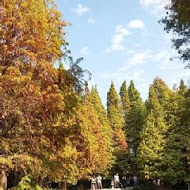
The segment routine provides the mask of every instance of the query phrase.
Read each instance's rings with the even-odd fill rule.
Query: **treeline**
[[[122,85],[118,95],[112,83],[107,96],[107,111],[103,106],[96,87],[90,89],[84,79],[85,71],[77,65],[81,59],[74,61],[70,56],[65,39],[65,26],[69,25],[63,19],[52,0],[2,0],[0,4],[0,124],[0,189],[14,188],[19,189],[38,189],[48,187],[54,182],[61,185],[61,189],[66,189],[66,184],[75,184],[82,179],[88,179],[94,174],[100,173],[108,178],[117,172],[121,175],[138,175],[139,179],[152,181],[159,179],[166,183],[175,184],[180,182],[189,181],[190,149],[190,133],[189,120],[190,91],[182,80],[179,87],[172,90],[160,79],[156,78],[150,87],[148,100],[143,102],[138,91],[131,80],[128,89],[125,81]],[[60,60],[69,63],[70,68],[66,70]],[[54,66],[59,63],[58,68]]]
[[[163,184],[173,185],[186,183],[190,181],[190,108],[189,110],[190,102],[190,90],[184,83],[182,79],[178,88],[176,86],[171,90],[162,79],[156,78],[150,86],[148,99],[144,102],[142,100],[138,91],[135,87],[133,81],[130,81],[129,87],[126,86],[126,82],[123,83],[120,89],[120,100],[112,82],[107,98],[107,115],[114,132],[116,124],[120,125],[125,135],[127,144],[127,153],[126,157],[117,157],[117,162],[114,164],[118,167],[116,171],[129,176],[133,175],[137,175],[140,180],[155,183],[161,180]]]

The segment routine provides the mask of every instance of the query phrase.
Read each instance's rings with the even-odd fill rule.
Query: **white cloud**
[[[139,82],[143,82],[144,80],[142,76],[144,74],[144,70],[141,70],[137,71],[132,71],[132,72],[130,71],[126,73],[124,72],[120,72],[108,73],[104,73],[102,76],[102,78],[106,79],[110,79],[120,84],[121,83],[125,80],[127,80],[129,82],[131,80],[133,80],[137,82],[137,81]],[[126,77],[127,75],[127,79]]]
[[[167,60],[167,64],[168,62],[170,57],[169,52],[168,50],[162,50],[158,51],[159,52],[155,55],[155,59],[159,62],[164,61],[162,60]]]
[[[129,63],[127,64],[132,65],[139,65],[143,64],[149,60],[152,56],[151,54],[151,50],[145,50],[144,52],[140,52],[134,53],[134,55],[129,59]]]
[[[120,70],[118,71],[123,72],[130,69],[131,68],[138,65],[141,65],[147,62],[153,57],[152,55],[152,51],[148,49],[143,52],[137,52],[134,50],[128,50],[127,52],[131,57],[125,62],[127,63],[118,69]]]
[[[148,8],[150,8],[151,12],[157,15],[160,15],[163,11],[164,13],[164,9],[166,5],[170,3],[170,0],[141,0],[139,1],[142,6],[144,6]]]
[[[164,50],[160,50],[159,52],[155,53],[155,61],[160,64],[160,69],[163,70],[171,69],[170,66],[171,68],[170,64],[171,66],[170,56],[171,56],[169,52],[170,51]]]
[[[88,49],[89,51],[88,47],[85,47],[81,49],[80,54],[83,56],[87,56],[89,54]]]
[[[184,70],[183,72],[179,74],[179,76],[180,78],[189,80],[190,76],[190,70]]]
[[[141,67],[139,67],[137,66],[146,63],[151,59],[152,59],[152,54],[151,56],[152,51],[148,49],[143,52],[138,52],[132,51],[129,58],[126,62],[126,64],[122,66],[115,71],[111,73],[105,73],[101,76],[105,79],[111,79],[117,82],[118,83],[120,83],[125,80],[129,81],[132,80],[140,82],[144,82],[143,76],[144,72]],[[127,79],[126,77],[127,75]]]
[[[164,0],[140,0],[140,4],[147,6],[158,4],[162,2]]]
[[[144,79],[142,77],[143,73],[144,75],[144,70],[139,70],[141,71],[136,71],[129,73],[131,72],[127,73],[127,77],[128,76],[127,78],[130,80],[139,81],[144,81]]]
[[[130,80],[134,80],[136,82],[143,82],[145,81],[143,77],[144,71],[145,70],[134,70],[136,71],[122,72],[106,73],[105,72],[102,76],[102,78],[106,79],[110,79],[114,81],[119,84],[121,84],[125,79],[128,83]]]
[[[95,19],[91,18],[88,18],[88,23],[92,24],[95,23]]]
[[[143,81],[139,81],[139,82],[136,86],[136,87],[139,91],[143,100],[145,101],[147,99],[148,95],[149,88],[150,84],[149,81],[145,80],[141,80]]]
[[[164,71],[168,70],[170,71],[174,70],[178,70],[181,69],[181,64],[180,64],[178,59],[175,59],[171,60],[172,57],[176,56],[177,52],[174,50],[170,49],[166,50],[168,49],[160,49],[162,50],[155,51],[154,54],[152,61],[158,64],[159,64],[159,69],[160,69]]]
[[[115,34],[112,39],[111,42],[111,47],[107,49],[107,52],[116,51],[121,51],[125,50],[125,48],[123,44],[121,44],[125,41],[125,37],[129,35],[130,35],[130,33],[124,26],[120,25],[116,26],[115,30]]]
[[[81,4],[78,4],[76,9],[75,10],[75,11],[78,16],[81,16],[85,13],[87,13],[91,10],[89,8]]]
[[[139,29],[144,29],[145,27],[144,22],[142,20],[136,19],[131,21],[130,21],[128,25],[130,28]]]

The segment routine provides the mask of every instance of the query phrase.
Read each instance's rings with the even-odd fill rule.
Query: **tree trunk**
[[[66,186],[66,182],[62,182],[61,185],[61,190],[67,190]]]
[[[7,190],[7,179],[6,170],[4,169],[0,169],[0,190],[2,189],[3,190]]]

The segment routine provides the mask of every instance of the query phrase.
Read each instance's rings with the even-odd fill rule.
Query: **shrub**
[[[31,176],[27,176],[23,177],[16,188],[16,190],[32,190],[30,189],[35,190],[42,190],[42,188],[33,181],[30,177]]]

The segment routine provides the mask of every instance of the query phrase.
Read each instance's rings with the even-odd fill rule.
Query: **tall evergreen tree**
[[[110,133],[111,129],[111,125],[110,127],[109,122],[107,116],[106,110],[103,105],[97,89],[97,87],[93,87],[91,91],[91,100],[94,107],[98,115],[99,119],[102,123],[103,125],[107,127],[107,131],[109,131]]]
[[[111,83],[111,86],[108,93],[107,94],[107,113],[108,119],[112,128],[113,132],[113,138],[115,145],[125,149],[126,147],[126,142],[124,133],[122,129],[123,129],[124,121],[122,113],[122,108],[119,96],[118,97],[117,91],[116,91],[113,83]]]
[[[114,148],[113,152],[113,156],[115,159],[115,161],[112,166],[112,173],[118,172],[122,174],[126,174],[128,171],[128,156],[127,149],[126,151],[127,145],[125,135],[123,129],[124,121],[122,112],[122,108],[120,99],[114,87],[114,84],[112,83],[108,93],[107,94],[107,113],[108,119],[112,128],[112,134],[113,148]]]
[[[142,140],[138,149],[138,157],[139,163],[141,167],[141,172],[145,178],[150,178],[155,179],[163,177],[163,162],[165,150],[167,142],[167,138],[170,127],[170,122],[175,122],[174,118],[171,118],[170,105],[171,97],[173,97],[173,93],[164,82],[161,78],[156,78],[151,86],[149,90],[149,97],[147,102],[148,112],[147,118],[142,130],[141,135]]]
[[[179,87],[179,89],[178,93],[181,95],[185,95],[187,93],[188,89],[183,80],[181,79]]]
[[[173,96],[170,96],[170,103],[169,101],[167,112],[170,117],[168,121],[169,130],[168,131],[166,138],[166,143],[167,141],[166,147],[164,153],[162,169],[163,167],[163,178],[169,182],[170,183],[175,184],[180,182],[184,182],[184,180],[188,180],[189,176],[189,149],[190,147],[188,142],[190,137],[189,132],[190,132],[189,127],[189,116],[188,105],[189,107],[187,88],[183,80],[181,80],[179,88],[174,94],[173,92]]]
[[[107,134],[105,132],[105,127],[99,119],[99,116],[92,103],[92,100],[91,93],[88,87],[87,83],[86,82],[85,89],[85,94],[81,103],[76,111],[76,121],[75,125],[80,129],[77,132],[75,137],[74,137],[76,145],[77,150],[79,153],[78,159],[79,173],[79,179],[82,178],[86,177],[90,174],[96,173],[98,172],[102,172],[107,169],[110,163],[110,148],[109,146]]]
[[[115,89],[113,82],[112,82],[108,93],[107,94],[107,112],[108,118],[113,129],[115,129],[123,126],[124,122],[122,114],[122,109],[119,97],[117,91]]]
[[[180,108],[181,106],[181,111],[180,124],[178,125],[178,129],[180,132],[182,148],[183,155],[184,155],[183,159],[185,168],[185,176],[184,181],[190,183],[190,139],[190,108],[190,90],[189,88],[186,94],[185,92],[185,98],[182,102]]]
[[[158,97],[155,89],[153,85],[150,87],[149,94],[148,104],[149,106],[148,115],[147,117],[141,133],[141,139],[142,139],[138,148],[138,162],[140,169],[141,176],[147,179],[155,179],[160,177],[160,170],[161,164],[164,148],[165,142],[164,135],[166,132],[166,126],[164,118],[164,112],[162,106],[160,105]]]
[[[167,107],[170,97],[172,94],[172,92],[161,78],[157,77],[153,82],[153,87],[154,85],[155,92],[157,95],[160,105],[164,107],[166,110],[167,108]]]
[[[124,129],[126,133],[126,129],[128,124],[128,120],[130,109],[130,101],[128,93],[128,90],[126,85],[126,81],[124,81],[120,89],[120,94],[123,110],[123,116],[125,121],[125,125]]]
[[[133,81],[130,81],[130,84],[128,90],[130,102],[130,108],[129,112],[127,130],[126,128],[127,134],[127,139],[129,146],[130,151],[135,158],[137,155],[137,149],[139,145],[140,141],[140,136],[139,136],[144,122],[145,114],[145,105],[142,100],[140,96],[140,94],[135,87]]]
[[[105,145],[106,145],[108,149],[108,153],[110,158],[108,159],[111,159],[112,147],[111,149],[112,144],[111,139],[112,134],[112,130],[108,120],[106,110],[103,105],[97,89],[97,87],[93,87],[90,94],[91,100],[92,105],[93,105],[98,117],[99,121],[101,122],[104,135]]]

